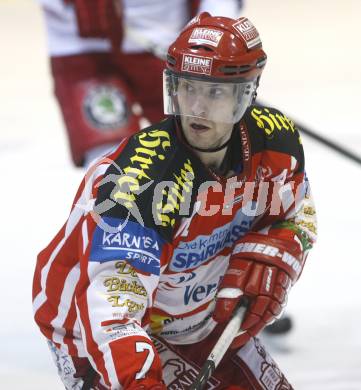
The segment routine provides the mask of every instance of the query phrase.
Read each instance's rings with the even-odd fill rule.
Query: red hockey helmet
[[[212,17],[209,13],[204,12],[192,20],[182,31],[176,40],[169,48],[167,56],[166,69],[164,73],[164,108],[166,114],[198,116],[191,112],[186,112],[179,107],[177,95],[179,83],[182,79],[198,80],[208,84],[202,89],[202,93],[209,93],[213,85],[228,84],[228,88],[233,90],[236,95],[236,102],[237,106],[232,115],[221,120],[234,123],[240,120],[248,106],[252,104],[258,84],[259,79],[268,58],[262,48],[262,44],[257,30],[247,18],[243,17],[237,20],[225,17]]]

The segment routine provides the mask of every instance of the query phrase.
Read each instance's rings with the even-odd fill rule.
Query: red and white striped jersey
[[[116,151],[100,160],[87,172],[75,198],[68,220],[48,246],[39,254],[34,278],[33,295],[35,319],[44,335],[70,356],[87,357],[102,377],[102,384],[107,388],[125,388],[138,379],[153,380],[159,379],[160,364],[149,334],[159,335],[170,344],[190,344],[205,338],[215,327],[212,312],[218,287],[236,244],[238,252],[259,252],[271,256],[280,255],[281,250],[267,244],[269,238],[276,238],[288,251],[282,250],[282,260],[290,264],[298,275],[301,271],[304,260],[316,237],[316,219],[308,182],[305,175],[303,150],[297,129],[289,119],[276,109],[252,105],[234,131],[225,162],[232,174],[225,178],[205,167],[179,135],[176,121],[172,118],[147,128],[123,141]],[[257,243],[250,239],[257,234]]]

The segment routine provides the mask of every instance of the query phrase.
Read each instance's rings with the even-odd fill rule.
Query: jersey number
[[[136,373],[135,379],[140,379],[144,378],[146,374],[149,370],[153,362],[155,354],[151,345],[145,342],[136,342],[135,346],[136,350],[136,352],[140,353],[141,352],[148,351],[148,353],[145,361],[140,371]]]

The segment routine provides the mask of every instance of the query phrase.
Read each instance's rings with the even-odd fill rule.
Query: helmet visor
[[[186,116],[205,119],[211,121],[223,123],[234,124],[240,120],[251,103],[256,87],[255,81],[239,82],[210,81],[176,75],[166,70],[164,70],[163,77],[164,113],[167,115],[175,115]]]

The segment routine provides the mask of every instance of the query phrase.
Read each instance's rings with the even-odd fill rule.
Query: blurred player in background
[[[211,13],[235,18],[239,16],[242,4],[241,0],[174,0],[170,2],[161,0],[40,0],[44,12],[47,31],[50,61],[56,96],[61,109],[70,147],[72,159],[76,166],[88,166],[91,161],[120,142],[125,137],[141,129],[147,124],[159,121],[163,118],[162,83],[163,58],[169,45],[194,14],[207,10]]]

